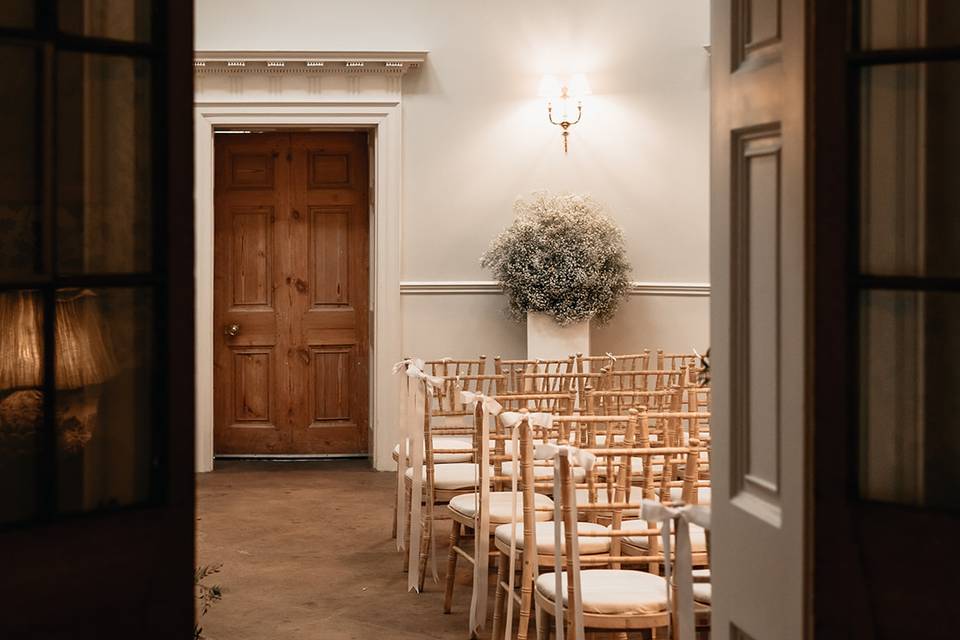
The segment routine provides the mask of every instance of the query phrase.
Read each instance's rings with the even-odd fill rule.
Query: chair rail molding
[[[395,434],[396,396],[392,382],[391,365],[401,358],[402,326],[394,320],[400,316],[400,256],[402,140],[402,75],[424,64],[426,52],[321,52],[196,52],[195,57],[195,82],[196,322],[196,467],[199,472],[213,469],[213,339],[214,165],[214,136],[217,131],[295,128],[309,130],[352,128],[368,129],[373,150],[372,178],[373,250],[371,257],[371,290],[374,295],[371,360],[370,455],[376,468],[386,470],[393,465],[391,455]]]
[[[497,281],[487,280],[464,280],[460,281],[401,281],[400,286],[400,293],[406,295],[478,294],[503,294],[503,289]],[[629,292],[630,295],[693,297],[710,297],[710,283],[656,282],[638,282],[632,282]]]

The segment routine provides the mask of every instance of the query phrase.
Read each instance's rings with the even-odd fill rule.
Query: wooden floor
[[[213,473],[198,475],[198,564],[223,564],[222,571],[212,579],[222,585],[223,597],[203,619],[204,635],[211,640],[302,640],[466,638],[470,590],[469,568],[460,567],[453,614],[441,614],[441,586],[429,579],[424,594],[406,593],[406,577],[391,534],[392,503],[395,474],[371,472],[366,460],[300,463],[239,462],[219,463]],[[437,561],[442,571],[446,564],[445,544]],[[445,541],[450,525],[441,523],[441,537]]]

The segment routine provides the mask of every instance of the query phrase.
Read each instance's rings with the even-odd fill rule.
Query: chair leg
[[[536,625],[536,636],[537,640],[548,640],[550,633],[550,618],[547,612],[538,604],[535,605]]]
[[[498,557],[494,612],[493,617],[491,640],[499,640],[504,637],[505,633],[501,632],[500,626],[503,622],[503,618],[505,605],[505,590],[502,585],[507,579],[507,575],[509,564],[509,560],[506,554],[499,553]]]
[[[428,513],[421,530],[420,552],[419,565],[419,575],[418,588],[419,592],[423,593],[429,556],[431,551],[432,541],[433,518],[431,513]],[[433,504],[424,506],[428,509],[433,509]]]
[[[529,626],[531,614],[532,591],[533,579],[522,574],[520,587],[521,593],[521,602],[518,621],[518,627],[517,640],[527,640]]]
[[[451,611],[454,586],[458,554],[456,550],[460,543],[461,533],[461,524],[453,520],[452,524],[450,538],[450,548],[448,554],[447,573],[445,581],[445,589],[443,605],[443,612],[448,615]]]

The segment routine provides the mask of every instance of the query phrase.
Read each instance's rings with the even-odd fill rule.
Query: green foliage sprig
[[[195,594],[199,602],[197,608],[197,620],[194,627],[194,640],[202,640],[204,637],[202,633],[203,630],[200,624],[200,618],[205,615],[213,604],[221,600],[222,596],[222,590],[220,584],[207,585],[203,581],[210,576],[220,572],[222,564],[215,565],[204,565],[196,568],[194,577],[195,583]]]

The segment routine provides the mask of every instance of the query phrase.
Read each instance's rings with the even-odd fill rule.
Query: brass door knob
[[[224,334],[231,337],[234,337],[238,335],[240,331],[240,324],[232,323],[234,324],[227,325],[224,329]]]

